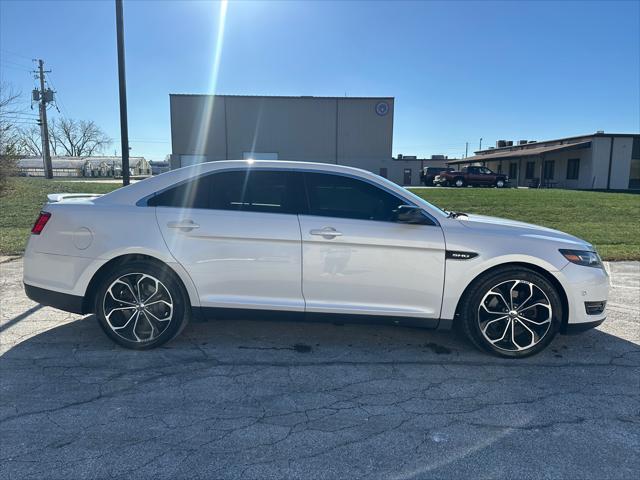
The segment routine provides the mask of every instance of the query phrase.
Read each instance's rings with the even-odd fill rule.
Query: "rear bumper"
[[[84,313],[83,308],[84,298],[82,297],[45,289],[29,285],[25,283],[24,286],[26,295],[33,301],[46,306],[50,306],[68,312],[81,314]]]

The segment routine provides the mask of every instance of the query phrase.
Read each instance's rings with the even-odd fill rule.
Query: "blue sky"
[[[477,148],[480,136],[486,146],[498,139],[545,139],[604,130],[614,132],[640,132],[640,2],[309,2],[229,2],[216,80],[214,73],[221,4],[202,1],[128,1],[124,5],[130,136],[133,154],[159,160],[170,152],[169,93],[196,93],[339,96],[395,96],[394,153],[461,156],[468,140],[470,152]],[[33,84],[31,58],[44,58],[62,113],[74,118],[95,120],[115,141],[109,153],[119,149],[119,125],[114,2],[41,2],[0,0],[0,78],[25,93],[26,107]]]

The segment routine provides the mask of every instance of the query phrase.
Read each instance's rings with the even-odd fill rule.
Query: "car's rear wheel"
[[[459,188],[465,186],[465,183],[463,179],[462,178],[458,178],[454,180],[454,185]]]
[[[496,185],[497,188],[503,188],[505,185],[505,181],[501,179],[500,179],[498,180],[497,180],[495,185]]]
[[[162,345],[177,336],[188,322],[190,310],[187,294],[176,275],[168,269],[149,262],[135,261],[115,268],[103,278],[95,299],[95,311],[100,326],[113,341],[124,347],[134,349],[148,349]]]
[[[543,350],[553,339],[560,328],[562,316],[562,302],[556,289],[545,277],[534,271],[523,267],[507,267],[478,278],[470,287],[461,304],[460,315],[461,329],[473,344],[481,349],[502,357],[521,358],[535,354]]]

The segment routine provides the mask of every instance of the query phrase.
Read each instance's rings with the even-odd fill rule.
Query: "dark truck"
[[[461,169],[460,171],[450,171],[442,172],[434,178],[434,185],[447,186],[463,187],[468,185],[473,186],[494,186],[498,188],[502,188],[506,186],[509,178],[504,174],[496,173],[485,167],[481,166],[470,166]]]
[[[443,172],[448,171],[454,172],[454,169],[449,167],[424,167],[424,168],[420,175],[421,181],[425,186],[433,186],[435,177]]]

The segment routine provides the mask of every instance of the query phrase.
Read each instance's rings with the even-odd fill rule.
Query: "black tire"
[[[496,188],[503,188],[507,185],[506,184],[505,180],[501,179],[498,179],[495,184]]]
[[[563,314],[561,298],[553,284],[540,274],[524,267],[505,267],[481,276],[474,280],[466,292],[459,307],[458,328],[478,349],[506,358],[524,358],[540,352],[548,346],[560,329]],[[503,310],[499,306],[505,305],[499,296],[490,292],[507,292],[506,288],[514,288],[508,296],[513,307],[511,311],[489,314],[488,307],[493,311]],[[525,300],[518,307],[518,296],[522,294],[524,300],[530,289],[534,304],[525,309],[528,304]],[[518,351],[516,348],[527,347],[526,340],[534,343],[537,333],[538,341],[527,348]],[[541,325],[533,324],[534,320],[539,322],[549,316],[551,320]],[[541,316],[532,320],[522,316],[531,317],[539,312]],[[503,336],[504,340],[497,341],[504,325]],[[522,313],[511,314],[522,307]],[[502,320],[498,319],[504,313],[507,318]],[[515,337],[515,344],[510,340]],[[509,343],[516,346],[510,348]],[[480,304],[484,300],[484,307]],[[492,329],[498,333],[493,334]]]
[[[131,349],[141,350],[154,348],[164,344],[176,337],[188,323],[191,313],[190,301],[182,283],[174,272],[167,267],[141,260],[117,265],[103,278],[96,292],[94,308],[98,322],[107,336],[120,346]],[[151,293],[155,284],[156,292],[148,298],[149,293],[139,293],[140,297],[148,297],[145,301],[149,303],[146,309],[128,306],[137,303],[135,282],[141,289]],[[105,310],[110,308],[112,325],[108,319]],[[164,321],[168,316],[166,311],[170,311],[170,320]],[[135,288],[124,287],[127,282]],[[137,313],[140,319],[131,318]],[[118,287],[120,291],[113,296]],[[113,284],[112,292],[108,291]],[[169,310],[168,303],[172,304]],[[114,328],[118,328],[118,334]],[[142,335],[140,339],[135,339]]]
[[[456,187],[460,188],[466,186],[466,184],[463,178],[456,178],[455,180],[454,178],[453,185]]]

